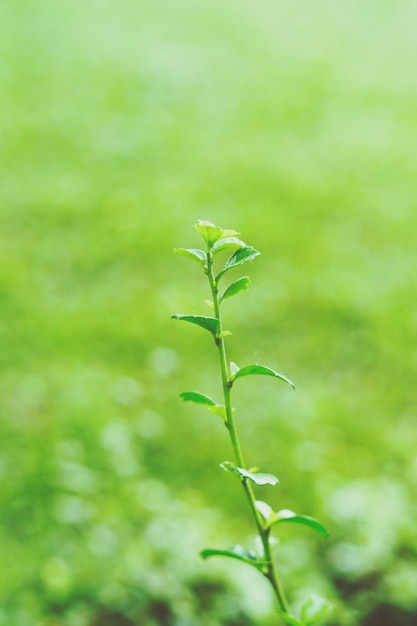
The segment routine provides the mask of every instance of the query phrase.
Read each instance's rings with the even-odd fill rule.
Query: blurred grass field
[[[318,516],[332,532],[324,543],[304,530],[284,529],[276,557],[294,605],[311,592],[328,596],[335,605],[327,626],[411,626],[417,621],[415,379],[417,365],[416,200],[417,82],[415,68],[415,3],[406,1],[286,2],[133,1],[80,3],[23,0],[0,6],[0,123],[1,133],[0,238],[0,365],[1,447],[0,536],[3,566],[0,570],[0,626],[271,626],[276,623],[267,588],[240,564],[199,561],[198,550],[239,542],[250,546],[252,528],[239,488],[217,466],[231,455],[221,424],[205,412],[181,403],[177,394],[186,389],[219,393],[214,347],[201,330],[179,326],[168,317],[174,312],[206,313],[207,292],[198,267],[172,255],[172,248],[200,245],[192,226],[200,217],[241,232],[243,239],[263,253],[250,267],[252,290],[225,303],[231,357],[240,364],[257,361],[284,371],[297,385],[296,393],[268,380],[252,380],[236,394],[239,424],[250,462],[278,475],[282,485],[266,495],[275,506]]]

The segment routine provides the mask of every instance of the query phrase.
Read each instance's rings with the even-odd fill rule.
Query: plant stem
[[[232,383],[230,379],[230,375],[223,332],[217,283],[213,272],[213,258],[210,248],[207,253],[207,268],[206,272],[209,280],[212,296],[215,316],[218,321],[219,329],[218,335],[215,339],[219,357],[226,417],[225,423],[228,429],[234,453],[236,465],[241,468],[246,469],[242,451],[237,432],[234,418],[231,397]],[[265,525],[261,516],[257,509],[254,492],[248,479],[243,478],[242,483],[263,547],[266,564],[264,574],[269,581],[273,589],[281,611],[288,613],[289,607],[272,558],[271,549],[269,541],[269,529]]]

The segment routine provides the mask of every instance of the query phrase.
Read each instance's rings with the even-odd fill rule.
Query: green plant
[[[196,261],[202,268],[208,278],[212,299],[206,302],[215,313],[211,316],[175,314],[171,318],[194,324],[209,332],[213,337],[218,353],[223,393],[223,404],[217,403],[208,396],[200,392],[190,391],[181,394],[181,399],[206,406],[208,410],[222,418],[229,434],[234,454],[234,462],[227,461],[221,464],[222,468],[233,475],[241,482],[257,531],[257,550],[249,550],[237,545],[230,550],[218,549],[206,549],[201,552],[201,556],[205,559],[215,556],[220,556],[236,559],[254,567],[269,581],[277,601],[279,615],[287,626],[309,626],[318,622],[328,610],[329,605],[327,601],[316,596],[309,596],[302,606],[300,617],[293,616],[282,587],[272,553],[273,542],[271,536],[271,531],[276,525],[289,522],[306,525],[323,536],[327,537],[327,529],[317,520],[309,516],[298,514],[286,508],[275,513],[267,502],[256,499],[253,486],[276,485],[280,481],[272,474],[259,472],[257,468],[248,468],[245,462],[237,431],[232,402],[232,391],[236,382],[243,377],[251,375],[264,375],[276,378],[295,388],[292,382],[283,374],[263,365],[253,364],[240,368],[234,363],[228,361],[225,340],[231,333],[222,326],[221,304],[227,299],[249,288],[250,280],[248,276],[244,276],[231,283],[220,296],[219,284],[224,275],[230,270],[253,260],[260,254],[258,250],[246,244],[238,237],[239,233],[233,230],[226,230],[207,221],[199,220],[195,227],[206,243],[206,250],[178,248],[173,251]],[[219,272],[214,270],[218,259],[217,255],[224,251],[233,251]]]

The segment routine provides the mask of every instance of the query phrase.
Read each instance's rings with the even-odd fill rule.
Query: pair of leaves
[[[269,367],[257,364],[246,366],[244,368],[240,368],[235,364],[233,364],[233,373],[230,379],[230,382],[234,382],[235,380],[244,376],[253,375],[265,375],[274,377],[279,379],[288,384],[295,390],[295,387],[291,380],[287,378],[284,374],[277,372]]]
[[[312,626],[321,620],[328,612],[332,605],[325,599],[314,594],[306,599],[301,608],[301,615],[299,619],[292,615],[281,611],[278,612],[287,626]]]
[[[280,523],[291,522],[307,526],[324,537],[328,537],[328,532],[324,525],[315,518],[305,515],[298,514],[291,510],[285,509],[275,512],[273,510],[268,504],[262,501],[256,501],[256,505],[257,509],[261,514],[265,521],[265,527],[268,529],[275,525]]]
[[[226,229],[217,226],[211,222],[206,220],[198,220],[194,227],[196,230],[202,237],[210,248],[217,242],[221,239],[226,239],[234,237],[241,234],[234,230]]]
[[[199,220],[195,226],[195,228],[205,241],[209,249],[215,254],[223,250],[236,247],[243,248],[247,245],[235,236],[239,234],[236,230],[225,229],[221,228],[206,220]],[[204,267],[207,262],[207,254],[204,250],[192,248],[193,249],[175,248],[174,253],[183,255],[196,261]]]
[[[250,565],[261,571],[268,565],[267,562],[259,560],[255,552],[244,549],[241,545],[235,545],[232,549],[228,550],[216,549],[206,549],[200,552],[200,554],[203,559],[207,559],[216,556],[220,556],[235,559]]]
[[[238,247],[238,251],[237,249],[226,262],[224,267],[216,278],[217,282],[225,272],[235,267],[242,265],[247,262],[252,260],[261,254],[260,252],[251,246],[247,246],[243,241],[233,237],[234,238],[223,239],[219,241],[217,246],[213,250],[213,254],[217,253],[228,248]],[[207,253],[200,249],[190,248],[192,249],[180,248],[175,248],[174,253],[190,258],[203,266],[207,263]]]
[[[242,480],[244,479],[248,479],[255,484],[259,486],[269,485],[273,486],[279,483],[279,479],[275,476],[271,474],[258,472],[250,471],[244,468],[238,467],[232,463],[227,461],[220,465],[224,470],[231,473]]]
[[[228,237],[217,240],[211,250],[212,254],[214,255],[227,249],[238,248],[240,249],[247,248],[246,244],[241,240],[235,237]],[[204,250],[193,248],[189,249],[185,248],[175,248],[174,253],[190,258],[200,264],[204,267],[207,262],[207,254]],[[239,259],[246,256],[248,256],[244,254],[239,255]]]

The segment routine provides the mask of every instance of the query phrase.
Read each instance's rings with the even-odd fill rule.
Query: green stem
[[[212,296],[215,316],[218,321],[219,329],[218,335],[215,339],[219,357],[226,416],[226,425],[228,429],[234,453],[235,461],[237,466],[246,469],[242,451],[237,432],[234,418],[231,397],[232,384],[228,364],[225,343],[222,333],[222,322],[218,292],[218,287],[213,270],[213,258],[210,248],[207,253],[207,268],[206,272],[209,280]],[[265,576],[269,581],[273,589],[281,611],[288,613],[289,607],[272,558],[269,540],[269,529],[265,527],[264,523],[256,507],[253,489],[248,479],[243,479],[242,483],[263,547],[266,566]]]

